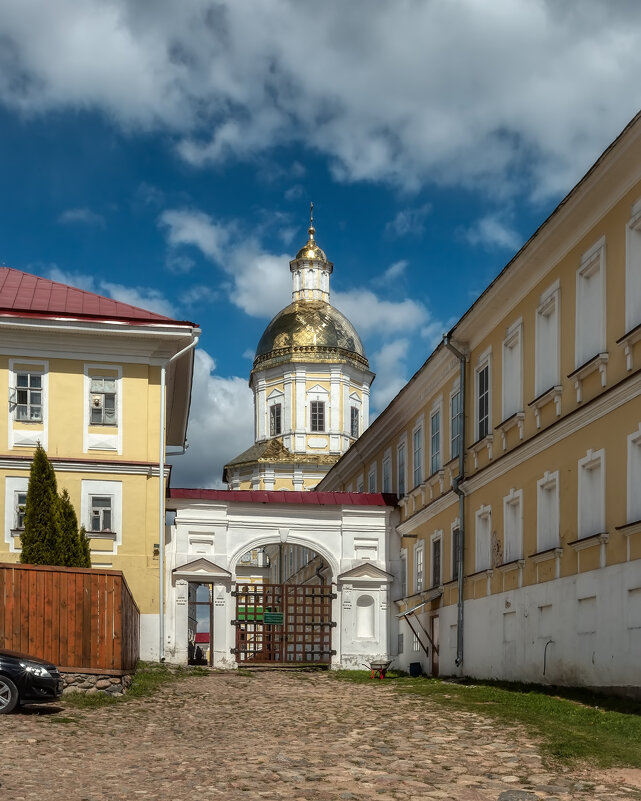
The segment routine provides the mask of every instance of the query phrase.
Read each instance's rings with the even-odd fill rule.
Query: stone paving
[[[425,699],[397,693],[388,682],[351,684],[320,673],[255,673],[251,676],[224,674],[188,678],[165,686],[155,696],[97,709],[35,707],[0,719],[0,800],[5,801],[110,801],[118,799],[216,800],[366,801],[426,801],[440,798],[461,801],[565,801],[569,799],[641,799],[641,791],[623,780],[604,783],[585,769],[546,768],[535,744],[519,728],[508,728],[469,712],[447,712]]]

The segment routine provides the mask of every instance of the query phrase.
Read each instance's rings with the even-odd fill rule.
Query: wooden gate
[[[336,624],[331,620],[332,600],[336,597],[330,586],[317,585],[263,584],[238,584],[236,588],[236,618],[232,622],[236,627],[236,647],[232,650],[238,662],[255,664],[270,663],[328,664],[334,652],[331,647],[331,630]]]

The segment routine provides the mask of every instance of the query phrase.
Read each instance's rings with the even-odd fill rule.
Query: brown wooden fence
[[[92,672],[118,674],[132,672],[139,657],[139,611],[123,575],[120,571],[0,563],[0,647],[22,652],[48,660],[67,672]]]

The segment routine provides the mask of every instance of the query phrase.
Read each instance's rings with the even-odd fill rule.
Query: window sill
[[[595,546],[604,544],[608,542],[609,536],[609,532],[600,532],[586,537],[580,538],[574,541],[567,543],[569,547],[576,551],[581,551]]]
[[[502,573],[507,573],[518,569],[519,570],[523,569],[525,563],[525,559],[517,559],[497,566],[497,570]]]
[[[42,419],[35,419],[23,420],[16,418],[13,419],[14,426],[17,425],[37,426],[41,427],[45,421]]]
[[[12,538],[21,538],[24,532],[24,528],[20,529],[12,529],[10,530],[10,534]]]
[[[537,430],[541,428],[541,410],[550,403],[554,401],[556,415],[558,418],[561,414],[561,407],[562,385],[555,385],[538,396],[527,405],[533,408],[535,416]]]
[[[476,580],[480,579],[485,578],[489,579],[493,574],[493,568],[485,568],[468,575],[467,578],[472,580]]]
[[[562,547],[555,546],[529,555],[529,558],[533,560],[536,564],[543,562],[553,560],[560,557],[563,551]]]
[[[620,526],[615,527],[615,531],[616,530],[621,532],[623,536],[628,537],[641,533],[641,520],[636,520],[638,521],[633,521]]]
[[[489,434],[475,442],[470,446],[470,450],[472,450],[474,457],[474,468],[478,470],[478,458],[479,454],[483,449],[487,449],[488,455],[488,459],[491,461],[493,457],[493,434]]]
[[[588,376],[598,371],[601,376],[601,386],[605,388],[607,381],[607,375],[606,368],[609,358],[608,352],[601,352],[589,360],[567,376],[569,379],[574,381],[578,403],[582,402],[582,383]]]
[[[112,531],[87,531],[86,534],[88,539],[101,539],[115,541],[117,538],[117,533]]]
[[[633,328],[622,337],[616,341],[616,344],[623,346],[626,360],[626,367],[627,371],[631,371],[633,367],[632,347],[641,340],[641,323]]]
[[[502,436],[502,442],[503,450],[505,451],[507,447],[507,433],[513,428],[518,427],[519,433],[519,439],[523,440],[523,432],[525,416],[525,412],[521,410],[514,413],[496,426],[494,431],[500,431]]]

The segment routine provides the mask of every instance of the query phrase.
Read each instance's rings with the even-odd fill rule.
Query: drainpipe
[[[459,359],[460,375],[461,413],[461,443],[459,457],[459,472],[453,483],[453,489],[459,499],[459,536],[457,553],[458,577],[457,630],[457,654],[455,662],[457,667],[461,667],[463,663],[464,641],[464,544],[465,538],[464,511],[464,493],[461,486],[465,478],[465,408],[466,392],[465,373],[466,355],[453,345],[451,341],[451,333],[446,333],[443,338],[443,344]]]
[[[159,610],[159,662],[163,662],[165,658],[164,643],[165,628],[164,615],[164,559],[165,537],[165,484],[164,480],[165,462],[165,434],[166,412],[166,370],[169,364],[197,345],[200,335],[200,331],[196,333],[192,332],[193,339],[188,345],[162,363],[161,370],[160,391],[161,389],[160,406],[159,466]]]

